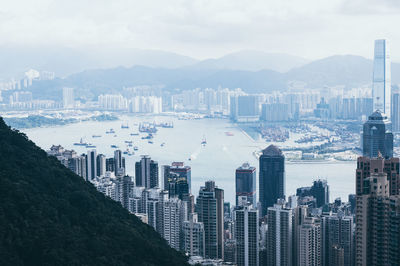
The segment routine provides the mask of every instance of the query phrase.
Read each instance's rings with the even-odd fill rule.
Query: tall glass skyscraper
[[[242,166],[236,169],[235,183],[236,187],[236,206],[240,205],[239,204],[238,198],[241,196],[246,196],[249,203],[250,202],[254,207],[258,206],[256,204],[257,200],[256,195],[256,171],[255,167],[251,167],[248,163],[244,163]]]
[[[391,114],[391,66],[389,49],[388,45],[388,41],[384,39],[376,40],[375,41],[374,57],[373,74],[373,86],[372,90],[373,102],[373,111],[379,110],[385,113],[390,120]]]
[[[382,113],[378,110],[369,116],[368,121],[365,122],[363,126],[363,133],[362,137],[363,143],[363,156],[373,158],[377,157],[380,152],[384,158],[389,158],[393,157],[393,140],[392,125],[390,121],[386,115]]]
[[[259,159],[259,178],[260,200],[261,205],[262,209],[262,216],[266,215],[268,207],[272,207],[276,203],[278,199],[285,199],[285,169],[284,165],[285,161],[285,158],[281,150],[277,146],[271,145],[262,151],[262,154]]]

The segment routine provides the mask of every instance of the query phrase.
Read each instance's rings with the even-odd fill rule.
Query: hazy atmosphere
[[[400,0],[394,0],[144,0],[52,0],[16,1],[0,3],[0,266],[24,265],[155,266],[161,265],[244,266],[399,266],[400,257]]]
[[[373,40],[379,38],[388,38],[393,45],[400,44],[400,35],[396,21],[400,8],[398,1],[392,0],[361,0],[347,1],[343,0],[323,1],[314,0],[298,1],[282,1],[258,0],[249,2],[245,1],[205,1],[201,0],[181,1],[140,1],[66,1],[37,0],[39,1],[5,1],[0,8],[0,55],[5,58],[14,54],[12,65],[19,66],[30,61],[47,66],[59,67],[50,57],[59,56],[64,64],[72,65],[81,71],[85,68],[143,65],[177,67],[190,64],[196,60],[221,57],[227,54],[244,50],[254,50],[266,53],[282,53],[300,57],[299,59],[314,60],[338,54],[349,54],[372,58]],[[191,58],[180,58],[180,62],[167,64],[169,57],[163,54],[145,51],[149,49],[177,53]],[[62,76],[75,71],[64,66],[58,74]],[[393,51],[392,56],[394,61],[400,59],[400,53]],[[78,61],[67,63],[64,58],[69,56]],[[150,62],[145,62],[144,57],[150,54]],[[10,77],[19,73],[8,73]]]

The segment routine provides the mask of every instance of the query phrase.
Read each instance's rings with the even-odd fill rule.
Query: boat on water
[[[201,142],[201,143],[204,147],[207,143],[205,136],[203,136],[203,138]]]
[[[118,146],[116,145],[111,145],[111,148],[118,148]]]
[[[121,124],[121,129],[129,129],[129,127],[128,123],[124,124]]]
[[[140,134],[138,133],[130,133],[131,136],[138,136]]]
[[[152,139],[154,137],[152,133],[150,133],[146,136],[141,138],[144,139]]]
[[[156,133],[157,131],[156,125],[153,123],[144,122],[139,124],[139,132],[150,133]]]
[[[133,151],[138,151],[138,147],[136,146],[135,145],[133,149],[135,150]]]
[[[149,140],[148,142],[149,144],[153,144],[153,141]]]
[[[106,134],[114,134],[115,132],[112,128],[107,131],[106,130]]]
[[[133,142],[134,141],[126,140],[125,143],[129,144]]]
[[[131,156],[135,153],[133,152],[128,149],[127,149],[122,153],[125,155]]]
[[[128,147],[132,147],[133,145],[133,143],[128,143]]]
[[[86,148],[96,148],[96,145],[90,144],[90,143],[86,145]]]
[[[233,136],[235,135],[231,132],[225,132],[225,135],[228,136]]]
[[[164,147],[165,146],[165,142],[164,142],[159,145],[162,147]]]
[[[82,138],[81,137],[80,142],[75,143],[72,145],[79,146],[86,146],[89,144],[85,142],[84,143]]]
[[[99,138],[103,136],[100,135],[92,135],[92,138]]]

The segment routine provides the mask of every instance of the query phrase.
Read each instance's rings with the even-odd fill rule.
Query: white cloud
[[[75,0],[71,1],[41,0],[27,1],[8,1],[0,6],[0,44],[37,45],[60,45],[72,47],[102,46],[109,49],[123,47],[160,49],[202,58],[217,56],[236,50],[247,49],[254,49],[270,52],[283,52],[311,58],[317,58],[338,53],[345,54],[356,54],[371,57],[374,39],[384,37],[391,39],[392,44],[400,46],[400,34],[397,29],[400,19],[396,14],[400,6],[396,0],[354,0],[350,1],[340,0],[327,1],[313,0],[256,0],[250,1],[228,0],[155,0],[139,1],[117,0],[110,1],[106,0]],[[400,53],[393,49],[392,54],[400,59]]]

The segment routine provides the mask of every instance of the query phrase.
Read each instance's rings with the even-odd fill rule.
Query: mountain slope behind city
[[[292,83],[304,84],[304,88],[318,89],[328,86],[342,86],[346,88],[352,88],[362,86],[371,86],[372,80],[372,60],[360,56],[348,55],[337,55],[310,62],[283,73],[268,69],[253,71],[248,70],[252,65],[255,70],[261,61],[253,65],[249,62],[253,60],[248,60],[243,68],[247,70],[240,69],[239,61],[243,59],[243,53],[229,55],[227,60],[215,60],[208,63],[204,61],[193,65],[176,68],[141,66],[94,69],[84,71],[70,75],[62,79],[58,78],[54,80],[35,81],[29,89],[35,99],[46,99],[61,100],[62,94],[62,88],[66,86],[75,88],[76,94],[85,100],[95,100],[99,94],[112,93],[121,93],[123,87],[146,86],[153,86],[167,90],[174,91],[175,89],[186,90],[197,88],[210,88],[227,87],[232,89],[240,87],[247,93],[262,93],[289,89]],[[392,63],[392,84],[400,84],[400,63]],[[8,98],[7,90],[2,97]],[[234,63],[230,66],[229,61]],[[268,63],[264,62],[266,68]]]
[[[0,241],[0,265],[186,265],[186,257],[169,247],[164,239],[148,225],[144,224],[135,216],[131,214],[118,203],[106,197],[91,185],[60,164],[56,158],[50,157],[23,134],[10,129],[0,118]]]

